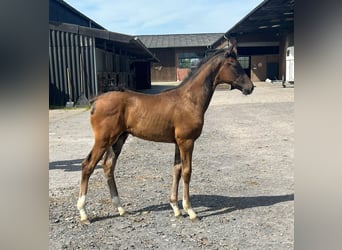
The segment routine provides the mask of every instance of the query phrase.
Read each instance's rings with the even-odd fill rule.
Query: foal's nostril
[[[254,89],[255,86],[253,84],[252,87],[249,89],[243,89],[243,93],[244,95],[248,95],[252,93]]]

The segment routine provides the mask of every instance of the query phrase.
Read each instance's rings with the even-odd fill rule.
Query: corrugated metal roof
[[[140,59],[150,60],[156,62],[160,60],[155,57],[141,41],[136,37],[124,34],[112,32],[105,30],[98,29],[81,26],[73,24],[64,23],[60,23],[50,22],[48,27],[51,29],[83,35],[90,36],[108,41],[119,43],[121,46],[125,47],[128,51],[136,56]]]
[[[232,33],[247,32],[254,32],[258,30],[274,32],[280,30],[289,30],[293,31],[294,27],[294,6],[295,0],[265,0],[228,31],[224,34],[228,35]]]
[[[147,48],[167,48],[174,47],[204,47],[209,46],[218,39],[223,36],[223,33],[202,33],[198,34],[179,34],[157,35],[142,35],[137,37],[144,43]]]
[[[80,12],[64,1],[62,0],[49,0],[49,21],[57,22],[62,23],[70,23],[82,26],[94,28],[101,29],[105,30],[105,28]]]
[[[213,43],[212,46],[215,47],[227,38],[249,33],[260,33],[264,34],[267,32],[274,34],[278,32],[293,32],[294,28],[294,8],[295,0],[265,0],[244,17],[224,34],[225,36],[223,36]]]

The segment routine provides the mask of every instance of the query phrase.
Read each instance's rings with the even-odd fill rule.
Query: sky
[[[131,35],[151,35],[174,34],[213,33],[225,33],[264,0],[171,0],[64,0],[70,5],[109,31]]]

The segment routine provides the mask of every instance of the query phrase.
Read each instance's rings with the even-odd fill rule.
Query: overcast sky
[[[223,33],[227,31],[247,14],[262,2],[262,0],[171,0],[66,0],[67,3],[99,24],[105,28],[111,31],[131,35],[148,35],[171,34],[206,33]]]

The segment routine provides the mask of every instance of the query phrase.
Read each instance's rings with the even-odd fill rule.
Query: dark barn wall
[[[136,76],[135,74],[136,88],[139,89],[150,89],[151,87],[151,79],[150,62],[135,62],[134,65]]]
[[[69,99],[76,102],[78,97],[83,93],[85,94],[88,99],[96,95],[97,93],[97,89],[94,71],[95,63],[94,57],[95,42],[93,37],[86,36],[73,33],[50,29],[49,34],[49,76],[50,88],[49,92],[50,101],[50,105],[60,106],[65,104]]]
[[[177,77],[176,70],[176,61],[175,50],[174,48],[152,49],[151,47],[150,51],[161,61],[158,63],[153,63],[151,66],[151,80],[152,82],[175,81],[177,80],[176,75]]]
[[[148,71],[145,73],[142,72],[146,70],[146,67],[143,62],[139,64],[134,62],[130,57],[129,53],[118,48],[118,52],[108,51],[102,49],[96,48],[96,70],[98,85],[98,92],[101,93],[105,92],[110,91],[119,87],[125,87],[131,89],[136,89],[145,88],[146,85],[150,86],[150,82],[146,83],[146,81],[150,81],[149,70],[149,64],[147,61],[148,67]],[[140,74],[139,80],[137,74]],[[147,78],[143,78],[144,75]]]
[[[132,78],[130,72],[129,57],[123,52],[115,53],[115,52],[97,48],[96,51],[96,72],[97,76],[98,86],[99,93],[110,91],[120,86],[126,86],[124,87],[134,88],[133,84],[131,80]]]
[[[254,55],[256,56],[251,56],[251,80],[254,81],[265,81],[267,78],[271,80],[279,80],[278,64],[279,60],[279,56],[277,55]]]

